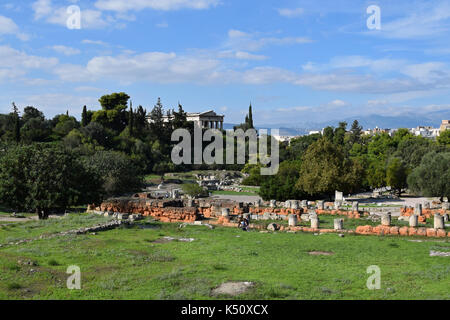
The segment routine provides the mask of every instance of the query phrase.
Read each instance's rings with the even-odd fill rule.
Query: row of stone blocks
[[[441,214],[435,214],[434,217],[434,229],[445,229],[445,222],[449,222],[449,215],[447,214],[439,215]],[[383,214],[381,217],[381,225],[386,226],[390,226],[392,218],[390,213],[386,213],[388,214]],[[409,226],[412,227],[418,227],[419,221],[419,215],[414,214],[414,215],[409,216]]]
[[[430,216],[437,211],[431,209],[431,206],[429,202],[426,202],[427,205],[423,206],[422,205],[421,203],[416,203],[414,207],[415,208],[409,207],[405,207],[401,209],[401,213],[404,215],[408,216],[412,214],[419,215],[425,214]],[[448,202],[443,202],[440,210],[437,210],[444,214],[446,213],[446,211],[450,210],[450,203]]]
[[[284,202],[284,208],[291,209],[296,209],[305,208],[307,209],[313,206],[311,201],[303,200],[288,200]],[[315,201],[315,208],[319,210],[324,210],[327,208],[325,207],[330,208],[339,209],[342,203],[339,201],[330,204],[326,204],[324,200],[317,200],[319,201]],[[359,211],[359,202],[357,201],[353,201],[352,204],[352,211]],[[273,208],[277,207],[277,203],[276,200],[270,200],[270,207]]]
[[[320,223],[319,224],[319,219],[317,215],[310,215],[309,219],[311,228],[314,229],[319,229]],[[344,230],[344,219],[340,218],[336,219],[334,219],[334,230]],[[296,215],[289,215],[288,221],[289,227],[294,227],[297,225],[298,221],[298,216]]]
[[[110,211],[103,212],[103,211],[94,210],[92,211],[87,211],[98,215],[102,215],[106,217],[111,217],[118,220],[128,220],[132,221],[139,220],[143,219],[143,218],[142,214],[134,214],[122,213]]]
[[[449,216],[447,214],[443,215],[436,214],[434,217],[434,229],[445,229],[445,222],[449,220]],[[319,229],[319,219],[317,215],[310,215],[309,217],[311,228],[315,229]],[[381,225],[386,226],[391,226],[391,214],[384,214],[381,219]],[[418,227],[418,215],[414,215],[409,217],[409,227]],[[334,230],[343,230],[343,219],[334,219]],[[289,215],[289,226],[296,226],[298,222],[298,218],[297,215]]]

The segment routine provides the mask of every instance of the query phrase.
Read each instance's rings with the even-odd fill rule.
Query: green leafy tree
[[[113,196],[117,196],[138,191],[140,191],[143,186],[143,175],[141,169],[133,162],[131,158],[122,153],[114,151],[98,151],[93,154],[84,158],[84,163],[86,167],[95,172],[101,177],[104,195],[106,197]]]
[[[438,143],[441,145],[445,146],[450,147],[450,129],[448,129],[440,133],[440,135],[437,139]]]
[[[450,201],[450,152],[430,152],[423,157],[420,165],[412,171],[407,180],[408,186],[412,191],[428,197],[442,197],[440,198],[447,197]]]
[[[350,131],[349,141],[351,145],[355,144],[356,143],[360,144],[362,139],[361,140],[362,130],[362,126],[360,126],[358,120],[354,120],[354,121],[352,124]]]
[[[86,169],[76,155],[60,148],[42,144],[34,144],[10,148],[0,160],[0,202],[19,210],[32,210],[36,212],[40,219],[47,219],[50,209],[63,209],[75,205],[84,205],[88,203],[94,203],[100,200],[100,179],[95,172]]]
[[[103,110],[113,110],[117,108],[119,106],[126,106],[128,105],[128,101],[130,98],[130,96],[123,92],[119,92],[121,93],[114,93],[107,95],[102,96],[99,100],[101,106],[102,106]]]
[[[90,123],[85,127],[80,128],[80,131],[83,135],[87,143],[95,145],[99,145],[110,149],[113,145],[113,140],[115,133],[111,130],[107,129],[99,123],[94,121]]]
[[[351,176],[350,172],[359,172],[352,169],[353,163],[350,159],[346,159],[344,151],[342,147],[331,142],[327,139],[320,139],[309,147],[302,160],[302,166],[300,172],[300,176],[295,186],[311,195],[326,195],[331,196],[337,190],[348,192],[358,189],[359,185],[352,185],[352,181],[356,180]]]
[[[83,141],[84,136],[83,135],[78,129],[74,129],[68,133],[63,139],[63,145],[69,149],[74,149],[81,146]]]
[[[307,150],[309,146],[315,142],[320,139],[321,135],[319,134],[315,134],[311,135],[307,135],[292,139],[288,148],[287,149],[287,156],[289,160],[300,160]]]
[[[180,104],[178,104],[178,110],[176,113],[174,110],[173,114],[173,118],[172,123],[173,129],[186,128],[186,129],[189,128],[189,124],[187,121],[187,114],[183,109],[182,105]]]
[[[247,164],[242,171],[243,173],[247,173],[250,175],[244,179],[243,179],[242,183],[243,185],[254,186],[260,186],[262,182],[265,178],[260,174],[261,166],[260,164],[256,165],[253,165]]]
[[[395,190],[398,196],[400,196],[403,189],[407,187],[407,180],[408,171],[407,169],[399,158],[392,158],[389,162],[387,167],[386,174],[386,181],[389,186]]]
[[[59,115],[55,116],[55,120],[56,124],[53,130],[57,136],[62,137],[64,137],[70,132],[74,129],[79,128],[79,124],[75,117],[69,116],[65,114],[63,115]]]
[[[196,198],[203,196],[207,196],[208,194],[207,190],[204,189],[204,188],[197,184],[191,183],[186,183],[188,184],[183,184],[182,187],[183,192],[191,197]]]
[[[340,145],[344,145],[344,141],[346,133],[347,123],[345,122],[339,122],[339,126],[335,129],[333,139],[335,144]]]
[[[373,188],[381,188],[386,186],[386,169],[385,162],[386,161],[375,158],[370,161],[370,162],[366,172],[367,180],[368,185],[372,187]]]
[[[114,131],[118,134],[124,130],[127,125],[128,121],[126,109],[127,109],[128,101],[130,97],[126,93],[120,92],[122,93],[114,93],[109,95],[105,95],[100,98],[99,101],[103,109],[93,113],[92,117],[92,121],[102,124],[105,128],[110,129]]]
[[[26,143],[39,142],[46,142],[50,140],[50,136],[52,132],[51,126],[49,122],[39,117],[29,118],[23,125],[20,130],[21,140]]]
[[[294,161],[283,161],[280,165],[277,175],[264,177],[262,181],[259,193],[262,198],[267,201],[273,199],[280,201],[285,201],[291,199],[303,199],[308,197],[308,195],[296,185],[297,182],[300,176],[301,163],[298,159]]]
[[[147,135],[146,134],[148,124],[147,119],[147,113],[145,109],[140,105],[137,109],[137,113],[136,111],[134,122],[135,121],[136,132],[137,136],[142,138]]]
[[[150,113],[149,117],[150,119],[150,129],[152,137],[156,140],[157,138],[162,136],[162,135],[165,131],[165,127],[163,118],[164,116],[164,111],[162,103],[160,98],[158,98],[157,102],[154,107]]]
[[[326,126],[328,127],[324,128],[323,132],[323,136],[330,141],[333,141],[334,137],[334,128],[330,126]]]
[[[439,146],[438,146],[433,142],[429,139],[421,137],[417,137],[412,135],[405,136],[399,142],[395,152],[394,151],[393,156],[400,158],[402,161],[408,168],[413,169],[420,165],[422,159],[424,155],[434,150],[438,150]]]
[[[23,116],[22,117],[22,121],[25,123],[31,119],[39,119],[43,121],[45,120],[44,114],[36,108],[32,106],[28,106],[24,108]]]

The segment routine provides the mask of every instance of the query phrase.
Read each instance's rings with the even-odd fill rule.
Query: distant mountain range
[[[330,126],[338,126],[339,122],[345,121],[348,125],[348,130],[355,119],[362,125],[364,129],[372,129],[376,127],[383,128],[414,128],[418,126],[431,126],[436,128],[440,127],[441,121],[445,119],[450,121],[450,109],[421,114],[417,113],[410,113],[397,116],[384,116],[375,114],[366,116],[358,116],[341,119],[332,120],[318,123],[314,122],[300,122],[296,124],[276,123],[278,124],[262,124],[257,126],[257,129],[280,129],[280,135],[290,136],[303,135],[315,130],[320,130],[325,127]],[[224,129],[233,129],[234,124],[228,124],[224,123]]]

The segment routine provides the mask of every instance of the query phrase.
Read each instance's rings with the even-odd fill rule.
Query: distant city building
[[[212,110],[198,113],[187,113],[186,115],[187,121],[192,122],[197,126],[203,128],[210,128],[223,130],[224,115],[218,115]],[[163,121],[168,122],[174,119],[174,114],[163,116]]]
[[[440,128],[440,132],[443,132],[450,129],[450,120],[442,120],[442,122]]]
[[[363,134],[366,135],[373,135],[377,134],[386,133],[392,136],[395,131],[397,130],[395,129],[382,129],[377,126],[373,129],[363,130]]]
[[[294,136],[286,136],[272,135],[273,138],[278,141],[284,143],[289,143],[290,145],[290,141],[294,138],[296,137]]]
[[[450,129],[450,120],[442,120],[440,128],[434,128],[430,126],[417,126],[419,127],[409,129],[410,133],[416,136],[420,136],[426,138],[433,139],[439,137],[441,132],[446,131],[444,130]],[[373,129],[364,130],[363,133],[365,135],[373,135],[382,133],[386,133],[392,136],[399,130],[397,129],[382,129],[377,127]]]
[[[418,127],[411,129],[410,128],[410,132],[416,136],[420,136],[426,138],[434,138],[438,137],[440,133],[440,129],[438,128],[434,128],[430,126],[418,126]]]

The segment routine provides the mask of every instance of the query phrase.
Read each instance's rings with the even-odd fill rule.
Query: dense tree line
[[[331,197],[335,190],[352,193],[390,186],[399,195],[407,189],[420,195],[428,196],[449,197],[450,193],[450,130],[445,131],[435,140],[425,138],[411,134],[407,129],[400,129],[391,136],[385,132],[373,135],[362,135],[362,128],[356,119],[348,132],[346,122],[339,123],[337,128],[329,127],[325,128],[322,134],[317,134],[299,137],[292,140],[289,146],[284,146],[280,152],[281,162],[280,169],[277,175],[268,177],[258,176],[258,171],[247,168],[250,177],[243,182],[261,186],[260,194],[265,199],[276,199],[282,201],[292,198],[313,198]]]
[[[193,133],[193,123],[187,121],[186,113],[180,103],[176,108],[165,110],[159,98],[149,113],[141,106],[133,108],[132,102],[126,93],[122,92],[102,96],[99,100],[102,109],[95,111],[86,107],[80,108],[81,122],[67,112],[47,119],[43,112],[32,106],[26,106],[21,113],[15,103],[12,104],[12,112],[8,114],[0,114],[0,178],[0,203],[8,206],[15,210],[34,210],[44,219],[52,209],[63,209],[71,206],[98,202],[106,197],[120,195],[138,190],[142,187],[144,174],[155,173],[162,175],[167,172],[195,169],[225,169],[241,170],[244,165],[206,164],[193,165],[189,164],[174,165],[171,159],[171,151],[175,143],[170,140],[173,130],[183,128]],[[246,127],[254,127],[251,106],[246,121]],[[222,135],[224,147],[226,144],[226,136]],[[169,116],[170,121],[165,121],[164,115]],[[235,154],[238,147],[235,140]],[[210,142],[203,142],[204,148]]]
[[[192,125],[186,121],[186,114],[180,104],[177,111],[170,110],[174,120],[166,124],[162,119],[165,112],[159,99],[149,114],[141,105],[134,109],[128,95],[122,92],[103,96],[99,99],[101,110],[93,111],[84,106],[81,111],[81,122],[68,113],[60,114],[50,119],[46,119],[43,113],[33,106],[24,107],[22,114],[14,102],[12,106],[12,112],[8,114],[0,114],[0,202],[14,210],[36,211],[40,218],[45,218],[52,209],[64,209],[72,206],[98,202],[107,197],[120,195],[140,190],[143,185],[143,174],[153,172],[162,173],[175,170],[170,159],[171,141],[171,131],[182,126],[188,128]]]

